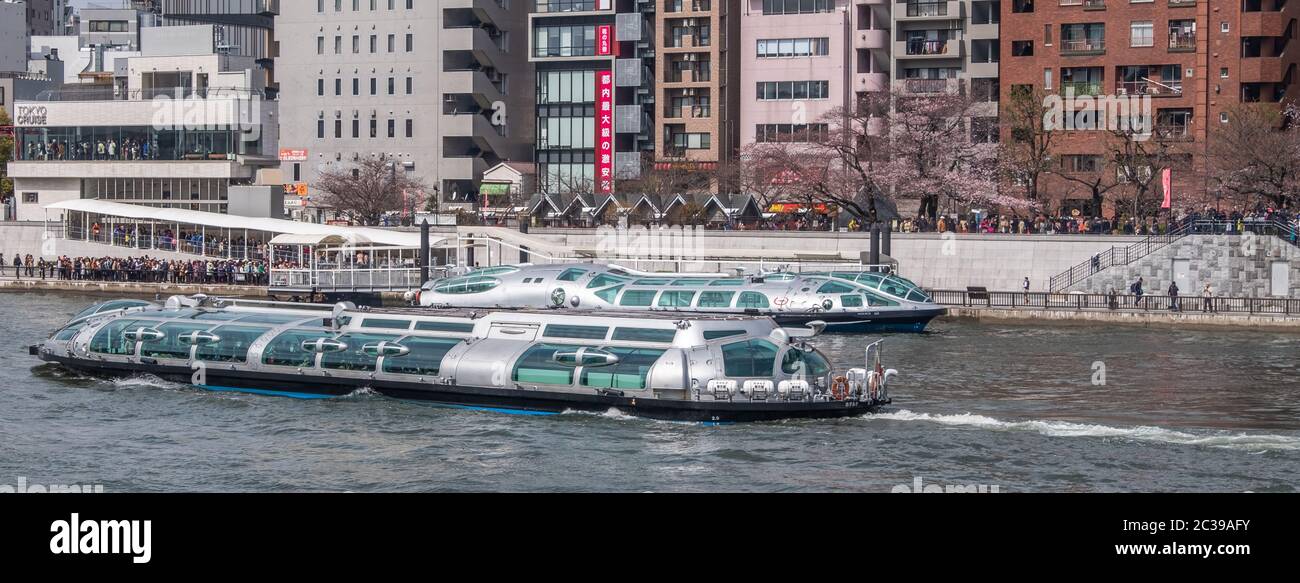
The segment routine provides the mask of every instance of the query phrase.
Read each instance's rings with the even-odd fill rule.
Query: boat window
[[[857,289],[854,286],[836,281],[831,281],[822,286],[818,289],[817,293],[822,294],[839,294],[852,293]]]
[[[572,385],[574,369],[570,367],[554,362],[552,358],[557,351],[563,349],[576,349],[578,346],[569,346],[549,344],[540,344],[531,348],[522,355],[516,363],[512,373],[512,379],[517,382],[563,385]]]
[[[905,298],[912,289],[912,288],[895,279],[892,278],[882,281],[878,288],[881,292],[901,298]]]
[[[367,354],[363,351],[364,345],[382,342],[395,342],[398,337],[391,335],[361,334],[345,334],[337,338],[347,345],[347,349],[340,352],[324,353],[321,358],[321,368],[351,371],[375,371],[377,356]]]
[[[885,276],[879,273],[867,272],[863,272],[854,279],[858,283],[868,285],[876,288]]]
[[[617,364],[604,367],[584,367],[579,383],[584,386],[600,388],[644,390],[649,372],[656,361],[664,354],[665,350],[661,349],[605,347],[604,350],[618,356],[620,360]]]
[[[565,271],[559,276],[557,278],[558,281],[576,281],[588,271],[581,269],[574,269],[569,269]]]
[[[618,341],[657,342],[671,343],[674,339],[676,334],[676,329],[621,328],[616,328],[612,339]]]
[[[765,340],[750,340],[726,345],[722,347],[725,374],[729,377],[772,377],[775,360],[778,350],[777,346]]]
[[[447,322],[433,321],[421,321],[416,323],[415,330],[420,331],[452,332],[457,333],[472,333],[474,329],[474,325],[470,323]]]
[[[64,342],[71,341],[76,336],[78,332],[86,326],[86,322],[82,321],[68,326],[57,332],[52,338],[53,341]]]
[[[730,308],[736,292],[727,292],[705,291],[700,294],[700,298],[697,307],[706,308]]]
[[[740,286],[744,284],[744,279],[720,279],[709,283],[709,286]]]
[[[899,306],[898,302],[873,293],[863,291],[863,295],[867,300],[869,306]]]
[[[116,300],[92,305],[76,314],[72,319],[78,319],[95,314],[137,307],[142,307],[152,305],[148,302],[139,300]]]
[[[470,276],[450,280],[439,283],[434,287],[434,291],[438,293],[454,295],[458,295],[482,293],[493,289],[500,285],[501,281],[493,277],[481,276]]]
[[[595,339],[602,340],[606,338],[609,327],[592,326],[568,325],[549,324],[544,328],[543,337],[554,338]]]
[[[154,358],[189,359],[191,352],[191,345],[180,342],[180,336],[189,332],[204,331],[212,326],[205,324],[174,322],[157,327],[165,336],[163,340],[155,342],[147,342],[142,345],[141,356]]]
[[[618,305],[633,307],[647,307],[653,305],[653,301],[658,290],[628,290],[623,293]]]
[[[658,306],[663,307],[690,307],[697,292],[689,291],[665,291],[660,296],[658,302]]]
[[[708,285],[711,281],[711,279],[694,278],[682,279],[674,280],[671,285],[674,286],[701,286]]]
[[[794,279],[796,277],[792,274],[788,273],[774,273],[763,276],[763,279],[767,281],[786,281]]]
[[[931,301],[928,295],[918,289],[914,289],[907,295],[906,299],[910,301],[919,302],[927,302]]]
[[[634,285],[651,286],[662,286],[670,284],[672,280],[670,279],[656,279],[653,278],[649,279],[642,279],[634,281]]]
[[[220,311],[213,312],[199,312],[194,315],[192,319],[198,321],[230,322],[245,316],[248,314]]]
[[[628,279],[607,274],[601,274],[592,279],[586,288],[591,289],[599,288],[622,283],[625,283]]]
[[[827,374],[830,370],[830,366],[824,357],[815,351],[810,350],[806,351],[798,348],[790,348],[782,360],[782,371],[788,374],[806,376],[821,376]]]
[[[232,325],[227,325],[211,330],[220,340],[213,344],[200,345],[195,354],[195,360],[218,362],[246,362],[248,350],[255,341],[266,333],[270,329],[263,327],[256,327]]]
[[[361,328],[400,330],[406,330],[410,328],[411,320],[388,319],[366,318],[362,320]]]
[[[113,355],[128,355],[134,353],[135,342],[126,340],[124,336],[125,332],[140,325],[137,321],[128,319],[111,321],[96,332],[90,343],[90,352]]]
[[[319,330],[293,330],[281,334],[271,341],[263,351],[262,362],[267,365],[297,367],[314,367],[316,353],[302,349],[302,342],[319,339],[327,334]]]
[[[498,266],[500,267],[495,267],[479,269],[474,270],[470,275],[477,276],[483,276],[504,274],[517,272],[520,268],[513,266]]]
[[[400,344],[410,350],[409,354],[399,357],[385,357],[382,370],[387,373],[413,375],[433,376],[439,374],[442,360],[448,352],[461,343],[461,340],[410,337],[400,340]]]
[[[239,319],[238,322],[242,324],[255,324],[282,325],[305,320],[311,318],[311,316],[301,315],[265,314],[253,314]]]
[[[615,299],[620,291],[623,289],[623,286],[618,286],[595,292],[595,295],[608,303],[614,303]]]
[[[712,340],[747,334],[744,330],[710,330],[704,332],[704,338],[707,340]]]
[[[769,308],[770,304],[768,298],[763,294],[756,292],[743,292],[739,298],[736,307],[747,309],[762,309]]]
[[[842,295],[840,298],[841,303],[844,308],[857,308],[863,306],[863,300],[861,296],[850,294],[852,295]]]

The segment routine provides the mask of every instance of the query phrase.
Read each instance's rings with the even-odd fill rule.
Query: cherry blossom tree
[[[1244,103],[1228,107],[1228,124],[1217,124],[1211,133],[1207,145],[1207,164],[1212,183],[1222,196],[1241,205],[1251,207],[1262,203],[1277,208],[1293,208],[1300,204],[1300,122],[1300,112],[1293,103],[1282,106],[1264,103]]]

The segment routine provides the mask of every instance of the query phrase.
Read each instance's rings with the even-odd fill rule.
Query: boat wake
[[[1300,436],[1286,435],[1219,432],[1207,433],[1192,433],[1151,426],[1118,427],[1095,424],[1086,424],[1058,421],[1006,421],[971,413],[948,415],[912,412],[907,409],[861,417],[869,421],[923,421],[949,426],[970,427],[996,431],[1026,431],[1052,437],[1094,437],[1120,439],[1135,441],[1224,448],[1260,453],[1271,451],[1300,451]]]
[[[190,386],[165,380],[153,375],[144,374],[134,376],[114,379],[107,381],[116,389],[161,389],[176,390],[186,388]]]

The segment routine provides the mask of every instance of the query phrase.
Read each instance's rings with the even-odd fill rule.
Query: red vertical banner
[[[604,56],[611,56],[615,54],[614,37],[613,25],[599,25],[597,28],[596,40],[597,44],[597,55]]]
[[[612,194],[614,190],[613,162],[614,150],[614,85],[611,70],[601,70],[596,72],[597,93],[596,112],[596,143],[595,163],[597,194]]]
[[[1162,209],[1170,209],[1172,200],[1171,193],[1171,182],[1172,168],[1165,168],[1162,172],[1162,184],[1164,196],[1162,207]]]

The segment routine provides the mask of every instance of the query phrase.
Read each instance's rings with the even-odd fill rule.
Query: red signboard
[[[279,157],[281,161],[297,162],[306,161],[308,160],[308,151],[304,149],[297,149],[281,148]]]
[[[614,190],[613,161],[614,155],[614,85],[611,70],[596,71],[597,96],[595,169],[596,173],[596,192],[602,194],[612,194]]]
[[[614,46],[614,31],[612,25],[599,25],[597,28],[596,41],[597,39],[597,55],[604,56],[614,55],[615,51]]]

